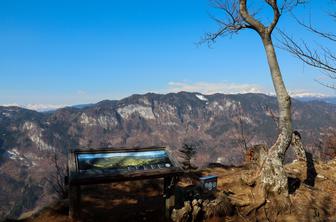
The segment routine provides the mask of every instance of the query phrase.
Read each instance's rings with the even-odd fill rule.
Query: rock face
[[[185,201],[184,206],[180,209],[173,209],[171,216],[171,220],[175,222],[195,222],[206,221],[214,217],[218,217],[224,219],[225,216],[232,216],[234,213],[234,206],[230,202],[227,196],[222,193],[218,193],[216,198],[212,200],[207,200],[209,199],[204,200],[200,199],[196,200],[195,198],[190,204],[190,201]]]
[[[49,199],[50,195],[41,195],[50,193],[45,179],[54,170],[49,157],[54,152],[60,153],[64,157],[68,149],[77,147],[88,148],[126,146],[168,146],[173,150],[181,147],[184,142],[192,142],[197,144],[195,163],[200,165],[218,161],[225,164],[241,164],[244,159],[244,148],[240,134],[243,127],[245,140],[249,145],[263,143],[272,144],[277,135],[277,128],[273,117],[277,115],[277,106],[275,98],[261,94],[249,94],[227,95],[220,94],[208,95],[182,92],[163,95],[150,93],[143,95],[136,95],[117,101],[106,100],[89,106],[64,108],[51,112],[41,113],[16,107],[0,107],[0,218],[10,215],[15,217],[25,211],[41,205]],[[305,146],[313,152],[318,152],[312,149],[323,130],[336,126],[336,105],[320,102],[301,102],[293,99],[293,114],[294,128],[300,132]]]

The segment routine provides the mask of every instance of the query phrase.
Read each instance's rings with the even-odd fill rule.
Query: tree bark
[[[292,135],[292,138],[291,145],[294,151],[296,158],[296,160],[307,161],[306,152],[304,148],[301,140],[301,136],[299,132],[298,131],[294,131]]]
[[[280,133],[276,141],[269,150],[269,151],[264,164],[261,170],[261,182],[263,187],[267,192],[288,195],[288,183],[286,174],[283,167],[283,163],[285,154],[291,142],[292,138],[291,109],[291,100],[289,96],[284,83],[282,77],[280,69],[271,37],[270,33],[266,32],[260,34],[261,36],[266,53],[267,59],[271,74],[273,83],[275,89],[279,110],[279,125]]]

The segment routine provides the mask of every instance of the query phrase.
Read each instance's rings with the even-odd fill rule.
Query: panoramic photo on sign
[[[141,170],[160,169],[173,167],[170,161],[167,153],[163,150],[155,150],[153,151],[132,151],[128,152],[106,153],[81,153],[77,155],[79,172],[82,173],[117,173],[134,171]]]

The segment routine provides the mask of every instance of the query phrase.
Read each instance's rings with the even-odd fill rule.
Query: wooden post
[[[77,171],[76,157],[74,152],[70,152],[68,158],[69,178],[68,177],[69,183],[69,189],[68,193],[69,201],[69,217],[71,221],[79,221],[80,217],[80,202],[81,196],[80,187],[79,185],[75,185],[72,183],[73,177],[73,176]]]
[[[167,177],[164,177],[164,190],[165,208],[165,221],[170,221],[171,210],[174,208],[175,204],[175,178],[171,176]]]
[[[78,185],[69,185],[69,214],[70,220],[75,222],[80,220],[80,210],[81,212],[80,205],[80,195],[81,197],[80,186]]]

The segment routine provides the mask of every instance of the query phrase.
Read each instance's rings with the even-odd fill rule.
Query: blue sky
[[[222,92],[226,93],[252,91],[272,92],[273,90],[264,52],[256,33],[248,31],[229,37],[222,38],[210,48],[206,45],[197,45],[204,33],[217,30],[217,24],[210,18],[209,14],[221,15],[211,7],[208,0],[169,0],[162,1],[140,0],[118,1],[37,0],[0,0],[0,104],[21,104],[65,105],[97,102],[103,99],[118,99],[136,93],[156,92],[161,93],[183,90],[199,91],[205,93]],[[323,93],[333,95],[334,92],[320,85],[314,80],[322,75],[319,71],[304,65],[285,52],[278,50],[278,56],[286,84],[290,91]],[[327,29],[330,21],[325,14],[330,6],[327,1],[312,1],[309,5],[297,9],[293,12],[300,18],[308,20],[311,13],[313,23]],[[296,25],[294,20],[284,14],[279,25],[298,39],[306,39],[315,43],[320,43]]]

